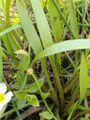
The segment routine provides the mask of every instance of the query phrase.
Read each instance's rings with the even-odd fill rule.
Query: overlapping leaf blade
[[[42,46],[39,38],[34,27],[32,22],[29,16],[28,15],[26,10],[21,1],[22,0],[16,0],[18,12],[21,20],[22,27],[28,40],[29,44],[33,49],[35,53],[36,54],[40,53],[41,50],[42,52]]]
[[[87,87],[88,83],[87,85],[88,81],[88,76],[86,64],[85,58],[83,54],[82,53],[82,58],[80,68],[80,98],[82,101],[85,96],[86,91]]]
[[[75,41],[71,40],[63,41],[65,42],[60,42],[50,46],[50,47],[47,48],[42,52],[38,55],[36,57],[33,62],[44,57],[52,55],[59,53],[73,50],[84,49],[90,48],[90,39],[76,39]]]
[[[69,11],[70,23],[71,29],[75,38],[78,38],[79,32],[77,20],[76,14],[75,5],[73,0],[69,0]]]
[[[34,9],[35,17],[37,25],[40,35],[42,42],[42,43],[44,47],[45,48],[51,45],[52,44],[53,44],[52,36],[51,35],[49,25],[46,17],[42,7],[39,0],[30,0],[32,5],[33,11]]]
[[[50,21],[52,29],[53,34],[55,38],[56,42],[60,41],[61,36],[62,32],[62,21],[60,20],[60,16],[58,11],[55,5],[52,0],[49,0],[49,9]]]
[[[3,76],[3,68],[2,55],[2,50],[1,43],[1,39],[0,42],[0,82],[2,82]]]

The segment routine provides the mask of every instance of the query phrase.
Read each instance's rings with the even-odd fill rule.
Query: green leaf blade
[[[51,45],[52,44],[53,44],[52,36],[51,35],[49,25],[46,17],[42,7],[40,3],[40,0],[30,0],[32,5],[33,11],[34,9],[35,17],[37,25],[40,35],[42,42],[42,43],[44,47],[45,48]]]
[[[56,41],[57,42],[60,40],[62,32],[62,27],[63,27],[61,19],[60,21],[60,16],[58,11],[53,1],[51,0],[49,0],[49,9],[50,21],[52,29],[52,31]]]
[[[34,62],[42,58],[53,55],[59,53],[73,50],[86,49],[90,48],[90,39],[75,39],[77,40],[72,41],[74,40],[69,40],[62,42],[60,42],[50,46],[50,47],[47,48],[42,52],[38,55],[37,55],[33,61]]]
[[[82,101],[85,96],[87,87],[88,77],[87,69],[84,55],[82,53],[82,58],[80,68],[80,98]]]
[[[1,39],[0,42],[0,82],[2,82],[3,78],[3,67],[2,54],[2,50],[1,43]]]
[[[27,13],[27,12],[22,3],[21,0],[16,0],[16,3],[18,11],[21,21],[22,27],[28,40],[29,44],[33,49],[35,53],[36,54],[40,53],[43,49],[42,50],[42,46],[39,38],[34,27],[32,22],[30,18]]]
[[[76,14],[75,5],[73,0],[69,0],[69,11],[70,23],[71,29],[75,38],[78,38],[79,34],[79,30],[77,20]]]

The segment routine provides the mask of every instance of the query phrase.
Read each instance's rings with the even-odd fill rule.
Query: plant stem
[[[67,120],[71,120],[72,115],[75,110],[76,110],[78,103],[78,102],[77,100],[75,104],[74,104],[72,109],[67,119]]]
[[[44,97],[43,97],[41,88],[40,87],[37,79],[35,75],[34,74],[33,72],[32,74],[31,74],[37,85],[42,99],[48,111],[53,117],[55,120],[57,120],[57,119],[54,115],[46,102]]]
[[[59,92],[59,95],[61,102],[62,109],[63,107],[65,102],[64,101],[64,95],[61,83],[59,77],[58,72],[56,68],[55,61],[54,63],[54,58],[53,57],[51,58],[50,56],[50,60],[52,67],[55,78],[56,86]]]
[[[60,104],[58,100],[58,98],[56,92],[55,92],[52,84],[49,76],[48,73],[46,66],[45,60],[43,59],[42,58],[41,65],[43,70],[46,77],[46,79],[50,88],[53,99],[55,102],[58,108],[59,107],[60,109]]]

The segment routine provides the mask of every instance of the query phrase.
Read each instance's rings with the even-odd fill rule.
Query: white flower
[[[10,101],[13,95],[14,94],[10,91],[6,93],[7,89],[7,87],[5,83],[0,83],[0,112],[4,106]]]

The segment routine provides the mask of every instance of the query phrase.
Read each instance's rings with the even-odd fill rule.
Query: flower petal
[[[5,93],[7,91],[7,87],[5,83],[0,83],[0,91],[1,93]]]
[[[1,104],[0,102],[0,106],[3,106],[7,104],[11,99],[13,95],[13,93],[11,91],[5,94],[5,99]]]
[[[0,103],[0,112],[6,108],[8,106],[6,105],[2,106]]]
[[[0,103],[0,113],[2,111],[3,107],[2,103],[1,105]]]

